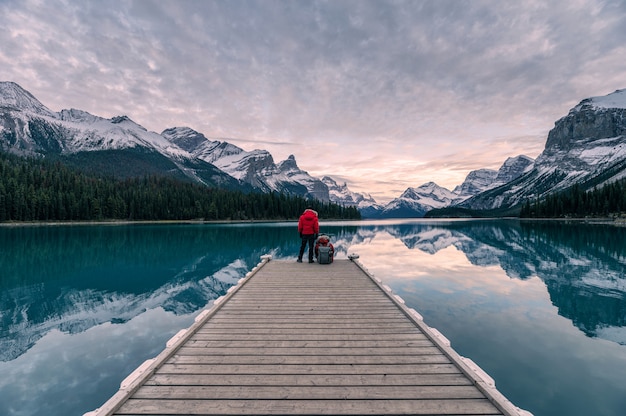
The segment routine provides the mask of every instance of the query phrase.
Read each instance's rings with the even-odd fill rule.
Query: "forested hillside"
[[[598,189],[587,191],[577,185],[575,185],[565,191],[552,194],[539,201],[527,201],[522,208],[520,215],[522,217],[541,218],[550,218],[602,216],[620,215],[626,211],[626,179],[622,179],[608,184]]]
[[[157,176],[121,180],[109,177],[92,176],[69,168],[58,162],[53,163],[40,159],[26,159],[0,152],[0,222],[13,221],[82,221],[105,220],[186,220],[194,219],[215,220],[276,220],[297,219],[308,204],[319,212],[320,218],[344,219],[360,219],[360,213],[354,208],[346,208],[330,203],[323,203],[275,193],[247,193],[218,189]]]

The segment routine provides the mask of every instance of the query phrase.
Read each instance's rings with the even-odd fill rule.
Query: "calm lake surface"
[[[442,332],[461,355],[471,358],[493,377],[499,390],[519,407],[541,415],[626,415],[626,228],[552,222],[399,220],[368,222],[322,223],[321,230],[332,235],[339,259],[358,252],[361,263],[425,317],[426,323]],[[156,356],[175,333],[191,325],[195,316],[255,266],[264,254],[295,260],[299,244],[295,223],[214,225],[136,225],[0,227],[0,415],[81,415],[100,406],[118,390],[120,382],[145,360]],[[333,267],[306,263],[301,267]]]

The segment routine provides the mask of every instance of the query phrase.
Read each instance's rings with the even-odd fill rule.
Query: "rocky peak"
[[[320,180],[329,186],[338,187],[336,188],[341,188],[335,180],[329,176],[325,176]],[[345,182],[344,181],[344,186],[348,185]]]
[[[328,188],[330,200],[341,205],[348,206],[358,206],[356,207],[376,205],[376,201],[368,194],[363,194],[351,191],[348,187],[346,181],[341,185],[338,184],[336,180],[328,176],[324,176],[321,180]]]
[[[279,163],[278,167],[280,171],[284,172],[291,171],[299,170],[299,168],[297,165],[294,155],[289,155],[287,159]]]
[[[401,198],[416,200],[429,199],[438,202],[450,202],[458,198],[456,194],[446,188],[440,186],[433,182],[428,182],[416,188],[410,187],[406,189],[400,197]]]
[[[202,145],[210,141],[202,134],[188,127],[173,127],[164,130],[161,135],[171,142],[177,145],[188,152],[192,153],[198,149]]]
[[[509,157],[503,164],[498,171],[493,183],[497,186],[510,182],[532,169],[535,160],[525,155],[520,155],[515,157]]]
[[[570,113],[580,111],[584,109],[621,109],[626,108],[626,89],[619,89],[605,96],[598,96],[584,99],[570,111]]]
[[[81,123],[92,123],[97,121],[102,120],[101,118],[93,115],[85,111],[72,108],[73,109],[63,109],[58,115],[61,120],[66,121]]]
[[[566,189],[575,184],[585,187],[593,186],[623,177],[626,158],[626,90],[618,90],[604,97],[592,97],[583,100],[566,115],[557,121],[553,129],[549,132],[544,150],[533,163],[521,161],[529,164],[520,177],[499,187],[480,194],[460,204],[465,208],[479,209],[510,208],[529,199],[541,198],[546,195]]]
[[[16,110],[27,111],[41,115],[52,117],[56,117],[56,114],[50,110],[45,106],[30,93],[14,82],[0,82],[0,107],[8,107]]]
[[[498,171],[487,169],[480,169],[469,172],[462,184],[454,188],[453,192],[462,197],[469,197],[478,194],[491,186],[498,175]]]
[[[612,138],[626,134],[626,89],[622,89],[603,97],[594,97],[583,100],[569,112],[567,116],[560,119],[555,123],[555,127],[549,132],[546,144],[546,151],[560,150],[567,151],[577,146],[579,142],[599,139]]]

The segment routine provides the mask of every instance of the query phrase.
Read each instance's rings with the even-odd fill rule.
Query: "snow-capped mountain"
[[[3,81],[0,85],[0,106],[3,136],[10,139],[2,144],[9,145],[6,150],[23,151],[29,150],[36,154],[44,154],[55,150],[61,153],[72,153],[87,151],[131,148],[139,146],[150,147],[171,158],[188,158],[189,154],[166,140],[159,134],[148,131],[125,116],[121,116],[108,119],[98,117],[84,111],[74,109],[64,110],[58,113],[53,112],[17,84]]]
[[[18,84],[11,82],[0,82],[0,96],[2,100],[0,104],[4,111],[27,111],[34,114],[38,114],[44,116],[55,117],[56,115],[39,101],[31,94],[22,88]]]
[[[508,183],[528,172],[533,168],[535,160],[525,155],[519,155],[519,156],[507,158],[507,159],[499,169],[496,177],[493,182],[488,188],[494,188]]]
[[[338,184],[336,180],[328,176],[324,176],[321,180],[328,188],[331,202],[333,202],[345,206],[353,206],[359,208],[366,208],[377,205],[376,201],[371,195],[354,192],[350,190],[345,182],[341,185]]]
[[[401,196],[391,201],[376,215],[381,218],[400,218],[423,217],[425,213],[433,209],[447,207],[460,200],[457,194],[432,182],[429,182],[416,188],[411,187],[405,190]]]
[[[466,199],[490,188],[498,175],[498,171],[490,169],[478,169],[470,172],[466,177],[463,183],[454,188],[453,192],[463,199]]]
[[[194,158],[187,152],[156,133],[148,131],[125,116],[121,116],[107,119],[77,109],[63,110],[58,113],[51,111],[29,93],[13,82],[0,82],[0,149],[23,156],[50,156],[59,158],[68,163],[89,170],[97,166],[98,172],[120,176],[133,176],[159,173],[195,181],[209,185],[240,189],[241,184],[212,165]]]
[[[549,132],[544,151],[536,159],[533,166],[525,174],[501,187],[485,191],[461,203],[459,206],[474,209],[483,209],[506,208],[518,205],[529,199],[540,197],[569,187],[576,184],[588,189],[622,178],[626,176],[626,89],[621,89],[606,96],[589,98],[582,101],[570,111],[568,115],[558,120],[553,129]]]
[[[160,134],[149,131],[124,115],[107,119],[76,109],[53,112],[14,82],[0,82],[0,149],[19,155],[53,157],[85,170],[125,177],[155,174],[172,176],[222,188],[273,191],[357,207],[365,218],[420,217],[432,209],[453,206],[478,210],[516,207],[527,200],[565,189],[575,183],[589,189],[626,176],[626,88],[603,97],[594,97],[583,100],[564,117],[557,121],[548,136],[545,149],[536,160],[523,155],[507,159],[498,171],[483,169],[470,172],[463,183],[451,191],[430,182],[416,188],[409,188],[399,197],[382,207],[370,196],[351,192],[345,184],[340,185],[330,177],[315,178],[299,168],[293,155],[277,164],[267,150],[246,151],[224,140],[212,140],[192,129],[181,127],[167,129]]]
[[[486,191],[506,184],[516,179],[533,168],[534,161],[531,157],[520,155],[515,157],[509,157],[497,171],[489,169],[481,169],[470,172],[463,183],[455,188],[453,192],[457,194],[462,201]]]
[[[487,169],[472,170],[466,177],[463,183],[451,191],[432,182],[427,183],[417,188],[408,188],[400,197],[393,200],[384,207],[370,207],[368,211],[361,210],[363,216],[370,218],[388,218],[421,217],[427,212],[433,209],[443,208],[457,204],[467,199],[486,191],[503,185],[517,178],[532,168],[533,159],[522,155],[508,158],[498,171]]]
[[[527,200],[532,200],[577,184],[587,189],[603,185],[609,182],[626,177],[626,88],[604,96],[584,99],[565,116],[556,122],[554,128],[549,132],[544,151],[535,160],[523,155],[507,159],[498,171],[483,169],[470,172],[463,184],[456,187],[448,205],[439,203],[435,208],[454,206],[476,210],[509,209],[520,205]],[[381,213],[392,211],[392,216],[422,216],[425,207],[434,205],[421,202],[429,197],[422,192],[414,196],[406,192],[402,196],[388,204]],[[435,201],[440,202],[436,194]]]
[[[214,141],[207,138],[202,134],[187,127],[175,127],[164,130],[161,135],[169,141],[186,150],[194,157],[214,165],[231,176],[239,180],[265,192],[273,191],[312,198],[327,202],[329,198],[328,187],[320,180],[311,176],[298,167],[294,156],[290,155],[287,159],[277,164],[275,163],[271,154],[265,150],[246,151],[225,141]]]
[[[152,174],[167,175],[208,185],[234,189],[258,189],[264,192],[275,191],[329,202],[329,193],[326,184],[298,168],[294,155],[276,165],[270,153],[265,150],[246,151],[225,141],[209,140],[202,134],[188,128],[170,128],[160,134],[149,131],[124,115],[108,119],[99,117],[78,109],[63,110],[57,113],[50,110],[31,94],[13,82],[0,82],[0,149],[23,156],[37,156],[54,157],[83,170],[123,177],[140,176]]]

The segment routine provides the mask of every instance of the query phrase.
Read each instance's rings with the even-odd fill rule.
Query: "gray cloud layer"
[[[541,151],[548,129],[581,99],[626,87],[626,3],[621,1],[540,1],[506,2],[493,0],[381,1],[44,1],[0,1],[0,59],[4,80],[16,81],[55,111],[73,106],[107,118],[124,113],[152,131],[185,124],[212,137],[228,137],[245,149],[266,148],[279,159],[295,153],[301,167],[313,174],[328,174],[347,179],[350,185],[384,199],[431,179],[452,188],[472,169],[499,166],[506,157],[524,153],[534,157]]]

